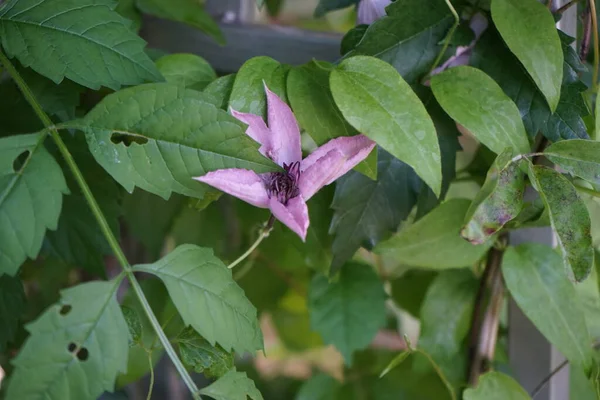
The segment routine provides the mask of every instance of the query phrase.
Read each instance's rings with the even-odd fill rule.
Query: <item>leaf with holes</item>
[[[529,243],[514,247],[509,247],[504,256],[502,264],[502,271],[508,289],[519,307],[535,325],[546,338],[571,362],[584,368],[589,371],[593,362],[593,354],[592,341],[588,333],[583,307],[572,282],[569,281],[563,267],[560,255],[547,246],[533,243]]]
[[[5,274],[14,275],[27,257],[35,258],[39,252],[47,228],[56,229],[62,204],[62,195],[69,192],[60,167],[44,147],[43,142],[45,135],[40,133],[26,135],[12,136],[0,139],[0,275]]]
[[[71,194],[63,198],[64,204],[56,231],[47,232],[42,252],[51,254],[63,260],[69,264],[84,268],[96,276],[105,277],[105,267],[104,256],[113,254],[107,241],[99,227],[95,218],[90,212],[89,206],[81,190],[62,159],[60,163],[64,171]],[[118,237],[119,225],[118,219],[121,214],[121,208],[120,204],[121,196],[120,189],[113,179],[98,165],[89,151],[84,137],[80,135],[73,136],[65,135],[64,141],[87,182],[102,211],[113,234]]]
[[[209,187],[191,178],[214,170],[226,168],[243,168],[261,172],[276,171],[278,167],[258,152],[258,144],[245,134],[243,124],[213,104],[214,99],[203,93],[163,83],[142,85],[122,90],[106,97],[81,120],[91,152],[98,162],[129,192],[136,186],[167,199],[173,191],[202,199]]]
[[[432,189],[436,196],[440,195],[442,178],[440,149],[435,127],[424,106],[410,87],[390,65],[373,57],[356,56],[345,60],[332,71],[330,77],[331,91],[336,103],[345,119],[360,132],[376,142],[380,146],[400,160],[411,166],[419,176]]]
[[[518,108],[502,90],[496,82],[483,72],[475,68],[467,66],[462,66],[449,69],[431,78],[431,84],[434,95],[448,115],[474,135],[479,141],[493,151],[499,154],[508,147],[512,148],[515,154],[529,153],[530,146]]]
[[[193,369],[196,373],[201,373],[210,378],[218,378],[224,375],[234,367],[233,353],[223,350],[219,345],[213,346],[209,343],[194,330],[190,328],[186,328],[172,341],[178,345],[182,361],[187,366]]]
[[[307,132],[319,147],[332,139],[342,136],[352,136],[358,133],[345,119],[336,105],[331,93],[329,85],[329,77],[332,67],[329,63],[313,61],[304,65],[292,68],[289,72],[287,80],[287,93],[290,104],[301,128]],[[377,161],[377,151],[373,151],[368,157],[356,166],[355,170],[364,174],[372,179],[376,179]]]
[[[593,266],[594,258],[594,251],[592,245],[590,216],[587,207],[571,183],[561,174],[547,167],[530,165],[529,177],[533,185],[539,193],[548,211],[552,227],[558,238],[558,244],[562,252],[564,264],[568,271],[576,281],[582,281],[588,276]]]
[[[134,269],[156,275],[164,282],[174,303],[186,324],[190,325],[212,345],[217,343],[227,350],[234,349],[238,353],[248,352],[252,353],[263,348],[263,338],[258,324],[256,308],[246,299],[243,290],[233,281],[231,271],[217,258],[213,255],[212,249],[202,248],[192,245],[182,245],[154,264],[137,265]]]
[[[482,244],[501,229],[509,222],[518,216],[523,207],[523,198],[525,187],[524,174],[521,170],[518,162],[511,162],[512,151],[508,148],[498,156],[489,170],[483,185],[470,206],[465,217],[465,226],[461,231],[461,236],[474,244]]]
[[[464,400],[531,400],[531,398],[519,383],[509,376],[500,372],[492,371],[484,374],[480,377],[477,386],[473,388],[467,388],[464,393]]]
[[[393,66],[408,83],[412,84],[428,72],[441,49],[440,42],[446,37],[447,33],[453,22],[453,18],[449,8],[444,0],[404,0],[392,2],[386,9],[387,15],[369,26],[354,50],[347,53],[345,57],[351,57],[357,55],[369,55],[379,58]]]
[[[332,344],[342,353],[347,365],[351,365],[352,353],[356,350],[365,348],[370,343],[377,332],[385,323],[385,303],[386,297],[382,282],[370,266],[356,263],[347,263],[342,267],[338,281],[330,283],[328,278],[322,275],[315,275],[310,285],[309,294],[309,303],[310,321],[312,329],[321,334],[325,343]]]
[[[256,388],[254,382],[248,378],[245,372],[239,372],[234,369],[230,371],[215,382],[199,391],[200,395],[206,395],[216,400],[247,400],[248,396],[252,400],[264,400],[261,394]]]
[[[545,156],[564,170],[593,184],[600,185],[600,142],[589,140],[581,140],[576,139],[572,140],[567,140],[554,143],[545,149],[544,154]]]
[[[183,54],[172,54],[161,57],[156,62],[157,67],[168,83],[177,85],[196,90],[203,90],[206,86],[218,77],[215,72],[208,62],[201,57],[193,54],[181,53]]]
[[[210,36],[221,45],[225,44],[225,39],[218,25],[205,10],[204,2],[193,0],[136,0],[137,7],[144,13],[171,20],[187,24],[201,31]]]
[[[374,250],[377,254],[392,258],[397,262],[407,265],[424,268],[439,269],[455,268],[471,266],[482,258],[492,244],[491,240],[479,245],[472,244],[460,237],[460,231],[463,226],[465,216],[470,204],[470,200],[454,198],[441,204],[428,214],[413,224],[402,230],[395,236],[377,245]]]
[[[564,58],[561,46],[561,42],[555,27],[555,22],[549,9],[537,0],[493,0],[491,7],[492,18],[502,37],[510,49],[524,66],[533,80],[544,95],[552,111],[555,111],[560,97]]]
[[[384,151],[378,150],[378,180],[374,181],[359,173],[351,171],[337,181],[334,198],[331,207],[335,210],[330,229],[330,233],[334,234],[332,249],[333,254],[332,273],[335,273],[362,245],[370,249],[397,229],[401,222],[407,218],[417,201],[417,196],[421,188],[422,183],[411,168]]]
[[[61,292],[61,300],[47,310],[36,320],[27,326],[30,335],[14,360],[15,370],[7,390],[7,399],[27,399],[38,398],[61,399],[79,399],[96,398],[106,391],[112,391],[117,373],[126,371],[128,348],[128,328],[116,299],[116,291],[120,281],[84,283]]]
[[[15,338],[21,314],[24,310],[26,300],[22,282],[19,278],[6,275],[0,276],[0,325],[2,328],[0,331],[0,353],[4,353],[8,343],[12,342]]]
[[[116,3],[109,0],[67,0],[58,2],[50,0],[9,0],[0,9],[0,36],[3,46],[9,57],[16,57],[25,67],[29,67],[57,83],[61,82],[65,77],[92,89],[99,89],[102,85],[117,90],[123,85],[133,85],[148,81],[158,81],[163,79],[152,62],[144,52],[145,42],[129,29],[129,22],[113,10]]]
[[[272,91],[285,101],[286,97],[286,78],[289,68],[289,66],[280,63],[269,57],[263,56],[252,58],[244,63],[235,75],[235,78],[229,99],[229,106],[237,111],[254,114],[265,117],[267,104],[264,84]]]

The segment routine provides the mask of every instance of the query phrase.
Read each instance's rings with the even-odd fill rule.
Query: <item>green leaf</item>
[[[289,72],[287,80],[287,94],[291,106],[301,128],[308,133],[319,147],[332,139],[343,136],[352,136],[358,133],[345,119],[337,107],[330,91],[329,78],[332,64],[314,61],[299,67],[292,68]],[[376,179],[377,160],[375,151],[373,157],[369,157],[355,168],[358,172],[363,172],[372,179]]]
[[[0,353],[5,353],[8,343],[12,342],[15,338],[20,319],[25,307],[26,300],[22,282],[19,278],[6,275],[0,276],[0,325],[2,328],[0,331]]]
[[[35,258],[40,250],[46,229],[56,229],[62,204],[62,195],[69,192],[60,167],[44,147],[43,142],[45,135],[40,133],[12,136],[0,139],[0,275],[5,274],[14,275],[27,257]]]
[[[200,394],[209,396],[216,400],[246,400],[248,396],[251,400],[263,400],[263,398],[259,391],[255,387],[254,382],[247,377],[245,372],[239,372],[234,369],[230,371],[218,380],[210,385],[204,388],[199,391]]]
[[[432,282],[438,274],[437,272],[423,270],[413,269],[406,272],[399,278],[391,281],[391,296],[398,306],[412,314],[416,318],[420,318],[420,310],[427,291]]]
[[[236,74],[230,74],[228,75],[222,76],[208,84],[204,90],[204,92],[214,97],[217,101],[215,104],[222,109],[227,109],[229,102],[230,97],[233,87],[236,76]]]
[[[507,286],[512,296],[520,308],[550,342],[572,363],[583,366],[587,371],[592,365],[592,343],[586,324],[583,308],[572,283],[568,280],[561,262],[561,257],[551,249],[541,244],[528,243],[515,247],[510,247],[505,253],[502,265],[503,275]]]
[[[462,199],[451,199],[443,203],[417,222],[400,231],[400,233],[386,241],[382,242],[375,247],[374,252],[392,258],[397,262],[415,267],[438,269],[453,268],[471,266],[481,259],[492,244],[491,240],[483,244],[475,245],[468,242],[460,236],[460,231],[463,226],[464,218],[470,204],[470,200]]]
[[[88,205],[87,201],[65,163],[62,159],[61,163],[71,194],[64,197],[64,206],[59,219],[57,231],[47,231],[44,250],[70,264],[85,268],[95,276],[105,277],[105,266],[104,257],[113,253]],[[113,234],[118,237],[121,208],[120,203],[121,197],[119,188],[111,177],[98,165],[89,151],[84,137],[80,135],[74,136],[65,135],[64,141],[87,182],[103,213]]]
[[[313,376],[308,380],[303,383],[298,392],[294,400],[326,400],[337,399],[337,396],[341,388],[341,384],[337,380],[330,376],[322,373],[320,373]]]
[[[492,18],[506,44],[524,66],[533,80],[544,95],[552,111],[556,110],[560,96],[564,59],[560,40],[555,27],[555,22],[549,9],[536,0],[493,0],[491,7]]]
[[[121,306],[121,311],[126,322],[131,340],[130,346],[138,344],[142,338],[142,323],[139,315],[135,309],[125,306]]]
[[[212,346],[196,332],[190,328],[185,328],[174,340],[179,349],[179,353],[184,364],[198,373],[203,373],[206,377],[213,378],[218,378],[224,375],[234,367],[234,363],[233,354],[224,350],[219,346]]]
[[[117,374],[126,369],[128,350],[128,329],[115,295],[120,280],[107,282],[92,282],[78,285],[63,291],[60,302],[52,306],[35,321],[28,325],[29,337],[13,362],[16,368],[7,391],[7,399],[25,399],[38,398],[61,399],[77,399],[96,398],[106,391],[112,391]]]
[[[440,367],[455,389],[461,386],[464,381],[467,362],[467,355],[463,348],[463,342],[469,331],[473,308],[479,283],[471,271],[467,270],[446,271],[438,275],[429,287],[421,308],[421,331],[418,344],[419,348],[427,352]]]
[[[411,350],[404,350],[399,353],[386,367],[381,373],[380,377],[382,377],[386,375],[393,369],[404,362],[412,352]]]
[[[190,325],[212,345],[217,343],[227,350],[233,349],[238,353],[248,352],[252,353],[263,348],[263,340],[256,316],[256,309],[247,299],[242,290],[232,279],[231,271],[218,259],[213,255],[212,250],[191,245],[182,245],[154,264],[137,265],[133,269],[156,275],[164,282],[175,305],[179,311],[186,325]]]
[[[258,144],[245,134],[243,124],[212,104],[213,99],[203,93],[166,84],[166,83],[142,85],[122,90],[106,97],[86,115],[82,122],[90,149],[98,162],[129,192],[136,186],[167,199],[172,192],[202,198],[207,190],[207,186],[191,178],[214,170],[225,168],[244,168],[261,172],[276,171],[277,167],[258,152]]]
[[[600,185],[600,142],[589,140],[567,140],[554,143],[544,150],[544,155],[564,170],[575,176],[579,177],[588,181],[593,184]]]
[[[417,201],[417,195],[420,190],[421,183],[411,168],[384,151],[378,150],[378,180],[375,182],[361,174],[354,171],[348,173],[337,181],[334,198],[331,206],[335,211],[331,224],[330,232],[335,235],[332,246],[333,257],[332,268],[332,274],[343,265],[346,260],[350,259],[361,246],[371,248],[379,242],[389,236],[391,232],[396,230],[402,221],[407,218]]]
[[[549,214],[552,227],[558,238],[558,244],[562,252],[564,264],[568,271],[576,281],[582,281],[588,276],[592,268],[594,259],[594,252],[592,247],[591,228],[591,222],[588,210],[576,190],[564,176],[549,168],[542,166],[530,166],[530,172],[529,176],[534,186],[542,198]]]
[[[65,77],[91,89],[99,89],[102,85],[117,90],[123,85],[133,85],[148,81],[161,81],[161,75],[143,50],[145,42],[129,29],[130,23],[113,10],[116,4],[109,0],[69,0],[57,2],[50,0],[9,0],[0,9],[0,35],[3,46],[9,57],[16,57],[25,67],[29,67],[59,84]]]
[[[33,110],[14,81],[11,79],[0,79],[0,110],[4,110],[0,114],[0,137],[2,137],[24,133],[37,132],[45,128],[42,123]]]
[[[269,57],[263,56],[255,57],[245,62],[236,73],[235,78],[229,99],[229,106],[237,111],[254,114],[264,117],[266,116],[266,96],[264,84],[284,101],[286,100],[286,78],[289,67],[280,63]]]
[[[552,141],[558,141],[562,139],[590,139],[583,118],[590,114],[582,94],[587,90],[587,86],[580,81],[574,83],[563,85],[561,91],[561,97],[555,112],[550,116],[546,125],[542,127],[542,132],[545,137]]]
[[[345,55],[357,47],[370,25],[364,24],[360,24],[349,30],[344,36],[341,43],[340,50],[341,56]]]
[[[511,162],[512,151],[508,148],[498,156],[489,171],[483,186],[473,201],[467,212],[465,220],[465,226],[461,231],[461,236],[474,244],[482,244],[501,229],[509,222],[518,216],[523,207],[523,198],[525,187],[524,175],[518,162]]]
[[[370,55],[381,59],[392,65],[409,84],[413,84],[429,71],[441,48],[439,44],[445,37],[453,22],[452,15],[444,0],[397,0],[386,8],[387,16],[382,18],[371,24],[354,50],[348,53],[346,57],[358,55]]]
[[[161,18],[181,22],[200,30],[211,37],[219,44],[224,45],[226,41],[218,25],[204,9],[204,2],[192,0],[136,0],[137,7],[144,13],[154,15]]]
[[[162,57],[155,62],[158,69],[165,78],[166,82],[196,90],[202,90],[218,77],[215,72],[208,62],[201,57],[193,54],[184,53],[167,55]]]
[[[328,12],[349,7],[358,3],[361,0],[320,0],[316,8],[314,13],[315,17],[320,17],[324,16]]]
[[[507,147],[511,147],[517,155],[530,152],[530,147],[518,108],[502,90],[495,81],[483,72],[473,67],[462,66],[449,69],[431,78],[431,84],[434,95],[446,112],[457,122],[462,125],[469,131],[482,143],[493,151],[499,154]]]
[[[309,307],[311,326],[314,330],[320,333],[325,343],[334,345],[344,357],[347,365],[351,364],[353,352],[368,346],[377,332],[385,323],[385,301],[386,297],[382,283],[377,275],[370,266],[356,263],[347,263],[342,267],[338,281],[330,283],[327,277],[318,274],[312,280],[309,291]]]
[[[492,371],[481,376],[477,385],[475,388],[469,388],[464,391],[464,400],[530,400],[531,398],[525,390],[512,378],[500,372]]]
[[[118,13],[123,17],[129,20],[131,24],[131,28],[133,31],[138,32],[141,26],[142,22],[142,16],[139,10],[137,9],[135,4],[136,0],[119,0],[114,10]]]
[[[371,57],[356,56],[345,60],[332,71],[330,78],[331,90],[336,103],[346,120],[359,131],[378,143],[381,147],[402,161],[413,167],[415,171],[431,188],[436,195],[440,196],[442,179],[440,150],[434,125],[420,100],[399,74],[385,62]]]

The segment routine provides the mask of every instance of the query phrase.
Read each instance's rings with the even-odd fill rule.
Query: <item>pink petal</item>
[[[364,24],[372,24],[372,23],[386,15],[385,9],[391,2],[391,0],[361,0],[358,6],[357,17],[357,25]]]
[[[282,204],[274,197],[271,198],[269,204],[269,208],[275,217],[288,227],[294,232],[299,235],[304,242],[305,240],[309,223],[308,208],[302,196],[296,196],[288,201],[287,205]]]
[[[344,173],[342,172],[348,159],[337,149],[332,149],[327,154],[320,158],[301,173],[298,185],[300,193],[306,202],[319,190],[324,186],[332,182]]]
[[[269,157],[272,147],[271,139],[272,135],[269,129],[266,125],[262,117],[252,114],[239,112],[233,109],[230,109],[231,113],[235,118],[248,125],[246,132],[246,134],[262,146],[258,149],[264,156]]]
[[[274,93],[270,91],[265,83],[268,108],[268,122],[271,133],[272,154],[269,155],[278,165],[283,166],[284,163],[289,164],[302,160],[300,130],[296,119],[289,106]]]
[[[269,204],[269,198],[263,181],[259,175],[252,171],[243,169],[222,169],[211,172],[199,177],[192,178],[212,186],[222,191],[238,198],[252,205],[263,208],[268,208]]]
[[[301,177],[300,181],[302,182],[302,175],[314,165],[316,165],[314,174],[320,169],[327,172],[330,167],[326,164],[332,161],[325,158],[326,155],[333,150],[339,151],[344,159],[343,165],[337,169],[330,175],[328,180],[315,190],[306,188],[307,194],[311,192],[313,193],[307,198],[304,192],[303,194],[305,201],[323,186],[331,183],[346,173],[369,155],[375,146],[375,142],[363,135],[358,135],[347,137],[341,137],[331,140],[322,146],[318,148],[302,161],[301,166]],[[305,185],[311,186],[306,181]]]

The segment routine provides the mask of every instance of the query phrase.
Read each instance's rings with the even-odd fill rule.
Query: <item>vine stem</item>
[[[456,30],[460,22],[459,16],[457,12],[453,6],[450,0],[445,0],[446,4],[450,10],[454,18],[453,24],[444,40],[444,43],[438,55],[434,61],[430,70],[427,76],[431,76],[432,73],[438,65],[443,57]]]
[[[250,246],[246,252],[245,252],[238,258],[230,264],[229,264],[227,268],[232,269],[240,263],[250,255],[259,245],[265,238],[269,236],[275,220],[275,216],[271,215],[267,223],[261,230],[258,237],[254,243]]]
[[[593,73],[592,88],[595,93],[598,88],[598,76],[600,64],[600,49],[598,29],[595,0],[589,0],[591,18],[592,22],[592,30],[594,41],[594,66]]]
[[[46,135],[49,132],[75,178],[103,234],[123,269],[151,324],[162,344],[191,393],[194,399],[201,400],[198,389],[173,348],[161,327],[148,302],[133,272],[131,267],[99,206],[75,161],[50,118],[44,111],[26,83],[4,53],[0,50],[0,61],[19,88],[34,111],[46,128],[42,135]]]

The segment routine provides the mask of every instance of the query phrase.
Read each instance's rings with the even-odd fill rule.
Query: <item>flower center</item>
[[[265,183],[269,198],[276,196],[277,200],[284,205],[287,204],[288,200],[299,195],[298,182],[300,174],[300,162],[295,162],[288,165],[284,164],[284,172],[271,173],[266,176]]]

